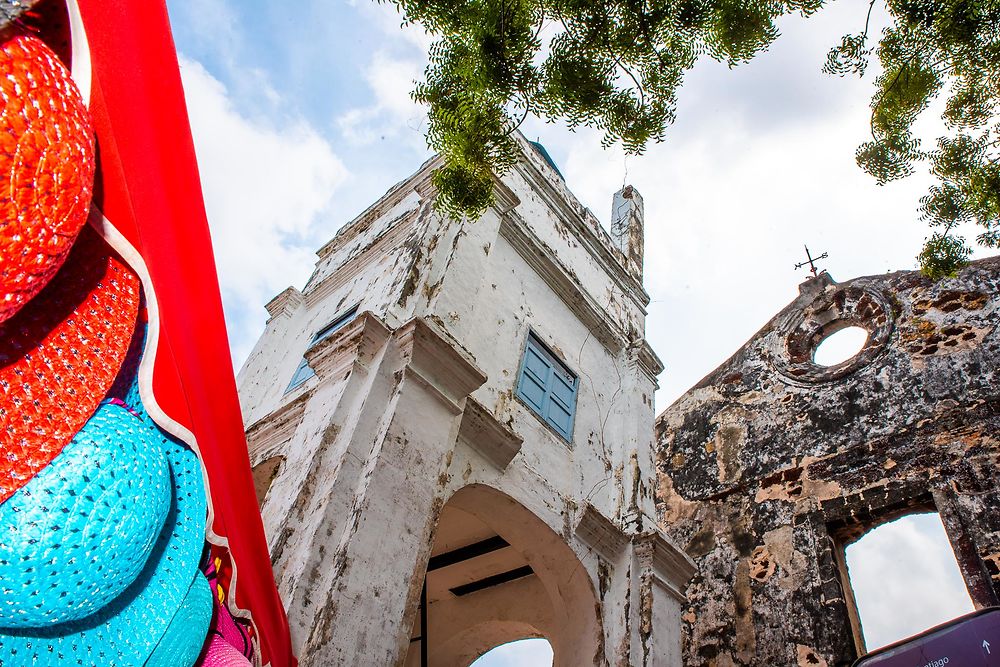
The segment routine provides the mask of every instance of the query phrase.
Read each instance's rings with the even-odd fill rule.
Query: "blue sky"
[[[854,164],[854,148],[867,137],[872,72],[866,80],[831,77],[820,73],[827,49],[864,20],[854,6],[834,4],[810,20],[790,16],[781,23],[784,35],[762,57],[733,70],[712,61],[701,62],[688,77],[680,95],[678,118],[664,143],[652,146],[642,157],[625,157],[620,150],[602,150],[598,133],[584,129],[577,132],[528,118],[525,134],[542,140],[579,198],[603,220],[609,218],[611,194],[627,180],[644,193],[647,210],[647,289],[652,297],[646,332],[667,366],[656,403],[662,409],[731,354],[793,296],[805,273],[791,268],[804,258],[803,243],[831,257],[822,264],[838,279],[913,267],[927,229],[916,218],[916,202],[930,181],[922,174],[881,188]],[[257,1],[207,0],[196,3],[169,0],[219,260],[236,365],[240,364],[264,325],[264,302],[290,284],[302,285],[311,267],[313,251],[393,184],[411,174],[429,154],[423,140],[424,115],[408,96],[412,81],[421,74],[429,39],[418,27],[403,29],[391,3],[308,1],[287,12],[287,5]],[[251,244],[267,254],[267,267],[252,260]]]
[[[733,70],[713,62],[701,62],[687,78],[679,97],[678,119],[665,140],[639,157],[626,157],[619,149],[602,150],[598,133],[527,119],[524,133],[543,142],[578,197],[607,224],[613,191],[630,182],[643,193],[646,205],[646,287],[652,298],[647,321],[647,337],[667,365],[656,400],[659,411],[723,361],[795,296],[805,272],[791,268],[804,258],[803,244],[831,256],[821,264],[838,280],[913,267],[926,231],[915,208],[929,181],[923,174],[881,188],[854,164],[854,148],[866,138],[874,65],[866,80],[825,76],[820,71],[827,51],[844,33],[860,31],[867,6],[836,2],[808,21],[792,16],[781,22],[782,36],[762,57]],[[264,327],[266,301],[289,285],[302,286],[311,270],[316,249],[393,184],[410,175],[430,154],[423,142],[424,114],[408,97],[413,80],[420,76],[430,40],[418,27],[403,28],[391,4],[305,0],[294,5],[256,0],[168,0],[212,229],[235,365],[239,366]],[[896,540],[893,547],[931,535],[924,526]],[[929,589],[945,597],[956,590],[943,578]],[[936,136],[934,120],[924,123],[928,138]]]

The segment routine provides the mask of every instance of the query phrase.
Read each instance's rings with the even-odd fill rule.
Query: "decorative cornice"
[[[362,231],[372,222],[379,218],[398,204],[412,192],[425,193],[433,171],[443,164],[443,159],[439,156],[434,156],[423,163],[418,171],[405,180],[398,183],[354,219],[339,230],[335,236],[316,252],[320,260],[324,259]]]
[[[308,306],[313,307],[332,293],[351,280],[368,266],[367,259],[373,254],[384,254],[388,248],[399,244],[401,239],[412,227],[408,224],[415,219],[422,207],[419,205],[402,213],[369,243],[357,251],[335,270],[314,284],[307,285],[305,299]],[[362,233],[381,216],[390,211],[412,193],[416,193],[422,202],[435,199],[436,191],[431,179],[434,170],[442,163],[436,159],[425,163],[414,177],[396,186],[379,201],[346,227],[317,252],[321,262]],[[494,209],[501,217],[520,204],[520,200],[508,186],[494,176]]]
[[[420,210],[419,205],[402,213],[384,230],[340,265],[317,283],[307,286],[304,298],[310,309],[371,266],[369,260],[372,255],[379,256],[385,255],[391,247],[399,245],[403,236],[414,228],[410,223],[416,219]]]
[[[474,359],[454,339],[431,320],[418,317],[409,321],[397,329],[394,334],[406,361],[405,370],[407,376],[422,384],[432,392],[456,414],[463,413],[462,403],[469,394],[484,383],[488,377],[477,366]]]
[[[246,429],[246,438],[252,465],[273,455],[279,447],[290,439],[301,420],[304,409],[309,397],[308,393],[300,396],[260,419]]]
[[[465,442],[492,463],[498,470],[503,471],[520,451],[523,439],[500,422],[494,415],[475,399],[470,397],[466,400],[459,432],[459,440]]]
[[[265,307],[270,316],[268,321],[281,316],[290,316],[301,307],[303,300],[302,293],[295,286],[290,286],[284,290],[267,303]]]
[[[543,198],[552,211],[558,215],[580,243],[597,261],[608,275],[616,281],[623,292],[643,308],[649,304],[650,299],[643,286],[626,268],[627,259],[623,253],[615,247],[609,234],[604,231],[596,217],[577,200],[575,196],[557,176],[546,174],[541,165],[541,158],[533,155],[534,151],[527,144],[527,140],[518,135],[525,158],[514,167]]]
[[[517,214],[511,213],[501,219],[500,233],[529,265],[553,290],[567,306],[606,348],[615,354],[627,344],[624,337],[618,334],[608,323],[610,317],[595,301],[578,286],[575,280],[552,251],[538,242]]]
[[[502,217],[522,203],[513,190],[506,185],[502,180],[494,175],[494,208],[500,217]]]
[[[605,516],[590,503],[586,503],[575,528],[575,533],[581,540],[605,559],[610,560],[618,556],[629,542],[628,537],[620,527]]]
[[[682,603],[687,601],[685,593],[688,582],[698,569],[692,559],[657,528],[633,537],[633,549],[641,567],[650,570],[658,584]]]
[[[664,364],[649,344],[646,339],[639,341],[636,347],[636,362],[641,371],[658,387],[658,375],[664,371]]]
[[[367,373],[371,363],[390,335],[390,330],[379,318],[369,311],[364,311],[343,327],[306,350],[305,356],[310,366],[321,380],[338,376],[351,368],[359,368]]]

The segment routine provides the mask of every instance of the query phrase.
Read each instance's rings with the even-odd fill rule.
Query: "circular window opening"
[[[850,359],[857,355],[864,347],[868,339],[869,333],[866,329],[858,326],[851,326],[839,330],[824,338],[817,346],[813,354],[813,360],[818,365],[826,367],[834,366]]]

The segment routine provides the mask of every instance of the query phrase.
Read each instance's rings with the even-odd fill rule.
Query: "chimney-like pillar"
[[[642,196],[633,186],[629,185],[614,193],[611,223],[611,236],[614,243],[626,258],[626,269],[641,282],[643,275],[644,237],[644,206]]]

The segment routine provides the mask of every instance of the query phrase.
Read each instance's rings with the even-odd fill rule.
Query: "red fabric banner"
[[[226,540],[236,570],[235,607],[251,611],[264,663],[277,667],[295,666],[284,610],[274,580],[261,520],[257,507],[230,355],[215,264],[176,54],[163,0],[78,0],[89,46],[93,75],[90,106],[98,141],[99,169],[95,200],[109,223],[137,249],[153,286],[159,329],[152,376],[154,401],[166,416],[193,434],[206,472],[214,514],[211,531]]]

